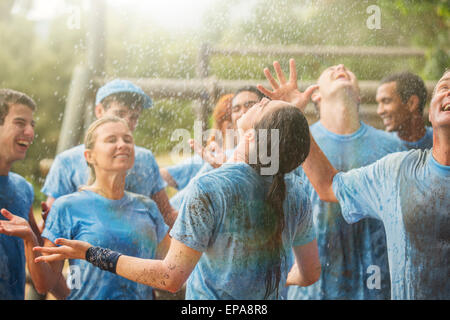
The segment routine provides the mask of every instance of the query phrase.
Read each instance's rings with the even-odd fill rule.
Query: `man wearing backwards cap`
[[[95,114],[98,119],[104,116],[116,116],[125,119],[133,132],[136,127],[141,111],[152,107],[153,103],[151,98],[145,94],[141,88],[126,80],[115,79],[99,89],[96,96]],[[141,147],[135,146],[135,163],[132,169],[127,173],[125,190],[148,196],[156,202],[167,224],[171,227],[178,213],[171,207],[165,190],[166,184],[160,175],[159,168],[151,151]],[[84,156],[84,145],[79,145],[57,155],[46,178],[42,192],[48,196],[46,205],[51,206],[56,198],[77,191],[79,186],[86,184],[88,180],[88,168]]]

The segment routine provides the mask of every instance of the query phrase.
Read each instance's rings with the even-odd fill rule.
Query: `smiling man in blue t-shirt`
[[[377,90],[376,99],[378,103],[377,113],[382,119],[387,131],[396,139],[409,149],[428,149],[432,147],[433,143],[433,129],[424,125],[423,112],[427,98],[427,91],[423,80],[418,76],[409,72],[401,72],[383,78],[380,85]]]
[[[0,155],[0,208],[2,212],[0,218],[0,300],[23,300],[25,293],[25,265],[27,261],[32,278],[35,273],[34,255],[31,248],[40,240],[38,229],[33,215],[32,206],[34,195],[33,187],[21,176],[10,171],[14,162],[25,158],[26,153],[34,138],[34,125],[33,114],[36,108],[35,102],[25,94],[11,89],[0,89],[0,144],[2,148]],[[12,235],[9,223],[18,223],[18,220],[24,221],[31,226],[35,234],[16,234]],[[41,289],[40,284],[35,282],[37,290]],[[14,213],[17,217],[13,218],[10,213]]]
[[[390,270],[392,299],[450,299],[450,284],[448,277],[450,270],[450,220],[449,216],[450,208],[450,70],[446,70],[436,85],[430,105],[429,118],[433,128],[433,149],[408,151],[391,154],[368,166],[346,172],[338,172],[330,163],[311,136],[311,152],[302,167],[322,201],[339,202],[344,219],[350,224],[367,217],[371,217],[379,220],[385,225]]]

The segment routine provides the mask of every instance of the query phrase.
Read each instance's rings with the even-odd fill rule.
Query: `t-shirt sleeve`
[[[70,180],[71,175],[69,165],[64,159],[57,155],[52,164],[49,172],[46,177],[44,185],[41,191],[48,196],[50,196],[56,199],[61,196],[72,193],[77,191],[73,185]]]
[[[212,209],[211,193],[203,190],[197,182],[194,181],[188,185],[189,190],[181,205],[177,219],[170,233],[172,237],[193,249],[202,252],[207,250],[210,240],[213,235],[214,229],[216,225],[216,221],[213,208]]]
[[[396,205],[395,201],[393,197],[396,193],[396,176],[399,172],[399,168],[403,153],[395,153],[387,156],[365,167],[351,170],[347,172],[340,172],[334,177],[332,187],[341,207],[341,211],[344,218],[348,223],[354,223],[366,217],[370,217],[383,220],[383,215],[394,210],[386,206],[392,207]]]
[[[296,228],[295,235],[293,243],[293,246],[301,246],[313,241],[316,237],[313,221],[312,208],[309,198],[306,194],[306,192],[301,202],[300,208],[301,212],[300,219],[298,223]],[[297,194],[302,195],[299,191]]]
[[[61,238],[72,239],[72,220],[70,215],[63,202],[59,201],[60,199],[54,202],[51,208],[47,218],[45,228],[41,236],[53,242],[54,243],[57,238]]]

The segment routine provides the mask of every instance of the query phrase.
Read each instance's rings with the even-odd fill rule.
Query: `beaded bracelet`
[[[116,273],[116,268],[118,259],[123,254],[104,248],[91,246],[86,252],[86,260],[95,266],[103,270],[110,271],[108,272]]]

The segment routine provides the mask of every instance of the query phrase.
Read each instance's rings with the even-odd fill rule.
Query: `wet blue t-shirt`
[[[341,215],[339,203],[322,202],[308,180],[308,190],[310,195],[322,269],[321,276],[318,282],[308,287],[289,286],[289,299],[390,299],[390,283],[386,244],[384,228],[381,222],[374,219],[367,219],[352,225],[347,224]],[[390,153],[404,149],[402,145],[385,132],[369,126],[362,122],[360,128],[352,134],[346,135],[335,134],[326,129],[320,121],[310,126],[310,131],[317,143],[334,167],[342,172],[370,164]],[[294,172],[306,178],[301,166]],[[379,283],[372,283],[373,276],[379,276]]]
[[[267,241],[273,232],[276,218],[263,219],[267,207],[264,200],[271,183],[271,177],[261,177],[246,163],[226,163],[222,167],[197,177],[185,188],[190,190],[184,199],[176,221],[169,235],[188,246],[203,253],[187,282],[186,299],[263,299],[265,295],[265,272],[269,266],[273,266],[275,259],[268,259]],[[312,222],[310,202],[307,195],[303,190],[303,183],[300,178],[291,173],[285,176],[287,191],[284,206],[284,216],[285,226],[282,233],[283,245],[282,251],[286,257],[294,246],[301,246],[313,241],[315,237]],[[279,289],[279,296],[272,292],[268,299],[285,298],[285,285],[289,266],[286,259],[282,259]]]
[[[397,132],[389,132],[390,135],[394,137],[405,146],[408,150],[413,149],[421,149],[423,150],[432,148],[433,144],[433,131],[432,127],[425,127],[426,131],[425,135],[420,139],[417,141],[411,142],[400,139]]]
[[[46,195],[55,198],[78,191],[78,188],[88,182],[89,174],[87,163],[84,156],[84,145],[80,145],[63,152],[57,155],[46,178],[42,191]],[[166,187],[166,184],[160,175],[159,168],[153,155],[150,150],[136,146],[135,149],[135,161],[134,165],[127,173],[125,190],[135,193],[151,197]]]
[[[439,165],[432,155],[432,149],[427,150],[414,150],[389,155],[369,166],[344,173],[338,173],[333,179],[333,189],[342,208],[342,213],[347,223],[354,223],[366,217],[376,218],[384,224],[386,231],[391,281],[392,299],[450,299],[450,166]]]
[[[186,195],[190,192],[186,187],[192,179],[202,175],[214,169],[208,162],[204,161],[203,161],[202,165],[197,169],[195,174],[193,177],[189,177],[189,181],[184,181],[187,183],[185,187],[177,192],[174,196],[170,198],[170,203],[173,208],[178,211],[179,210],[183,200]],[[235,150],[236,149],[229,149],[225,151],[225,155],[228,160],[233,154]]]
[[[58,198],[54,203],[48,216],[45,229],[42,236],[53,242],[58,238],[74,239],[88,242],[93,245],[111,249],[126,255],[149,259],[155,258],[156,248],[167,233],[168,227],[164,222],[155,202],[148,197],[128,192],[119,200],[111,200],[91,191],[85,190]],[[71,292],[67,299],[98,300],[131,300],[152,299],[152,287],[137,283],[96,267],[84,260],[69,260],[70,270],[70,277],[69,281]]]
[[[14,237],[0,234],[0,300],[23,300],[25,295],[26,265],[23,240],[18,237]],[[4,208],[16,215],[28,220],[34,197],[33,187],[24,178],[17,174],[11,172],[6,176],[0,176],[0,209]],[[0,214],[0,220],[5,220],[7,219]]]

